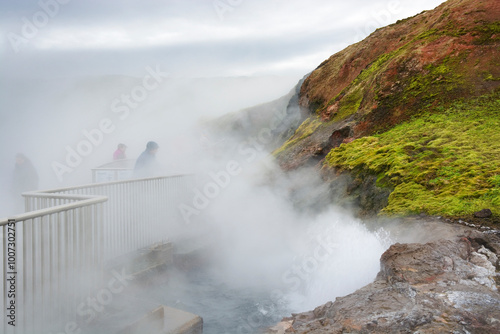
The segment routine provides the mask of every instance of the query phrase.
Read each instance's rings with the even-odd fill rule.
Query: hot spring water
[[[236,243],[229,243],[227,248],[222,247],[225,241],[216,243],[218,251],[212,253],[210,265],[183,272],[177,271],[168,273],[168,282],[153,290],[148,297],[156,302],[184,310],[199,315],[204,319],[204,334],[225,334],[258,333],[261,329],[271,326],[292,313],[310,310],[339,296],[344,296],[373,281],[379,270],[379,258],[390,243],[390,239],[382,228],[372,233],[359,221],[347,215],[331,212],[319,216],[299,233],[297,229],[292,235],[281,233],[282,240],[275,240],[280,247],[273,248],[266,244],[266,236],[262,236],[262,245],[251,235],[255,249],[245,247],[239,248]],[[234,258],[226,259],[231,251],[233,246]],[[262,253],[258,249],[266,249],[267,253]],[[237,254],[243,250],[247,254]]]

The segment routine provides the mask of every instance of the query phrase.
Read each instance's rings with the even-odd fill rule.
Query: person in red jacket
[[[113,155],[113,160],[117,160],[126,159],[126,155],[125,152],[127,148],[128,147],[124,144],[120,143],[117,148]]]

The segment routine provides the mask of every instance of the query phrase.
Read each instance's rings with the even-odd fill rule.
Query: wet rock
[[[376,214],[388,204],[388,198],[393,189],[380,187],[377,184],[377,176],[366,173],[360,173],[356,174],[343,172],[338,175],[335,170],[327,169],[322,169],[322,177],[324,181],[329,187],[329,194],[331,201],[343,206],[358,208],[359,211],[354,213],[359,216],[370,216]]]
[[[293,333],[294,332],[292,324],[293,322],[293,320],[284,320],[272,327],[268,330],[268,333],[277,334]]]
[[[328,333],[500,333],[500,297],[496,281],[498,274],[497,270],[500,242],[500,238],[495,235],[487,235],[474,231],[452,240],[440,240],[424,244],[394,244],[381,256],[381,269],[374,282],[347,296],[339,297],[334,301],[321,306],[310,312],[294,315],[291,320],[294,333],[307,333],[311,334]]]
[[[492,215],[492,213],[490,209],[484,209],[474,213],[474,217],[479,218],[490,218]]]
[[[339,146],[350,136],[352,129],[348,126],[345,127],[340,129],[333,132],[329,139],[329,144],[331,145],[327,146],[331,149]]]

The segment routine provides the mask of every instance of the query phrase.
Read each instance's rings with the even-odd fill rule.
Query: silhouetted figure
[[[127,148],[128,147],[124,144],[120,143],[117,148],[113,155],[113,160],[117,160],[126,159],[126,155],[125,152]]]
[[[12,187],[11,191],[14,196],[18,196],[24,192],[38,189],[38,175],[31,161],[22,154],[17,154],[15,166],[13,174]]]
[[[134,172],[134,176],[139,177],[145,177],[158,175],[160,171],[160,167],[156,159],[156,154],[159,147],[157,143],[153,141],[147,143],[146,149],[138,158],[135,165]]]

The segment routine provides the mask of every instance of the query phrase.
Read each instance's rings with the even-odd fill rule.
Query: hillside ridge
[[[315,166],[323,170],[326,181],[334,182],[336,175],[349,171],[352,180],[374,176],[369,187],[382,189],[382,204],[371,208],[375,213],[391,205],[389,196],[399,185],[399,179],[387,174],[394,166],[389,158],[382,167],[372,168],[361,158],[355,162],[350,155],[360,153],[358,139],[379,136],[403,124],[419,126],[418,119],[429,119],[430,115],[445,115],[465,108],[472,108],[477,98],[483,96],[492,103],[480,110],[474,109],[474,119],[465,116],[469,128],[476,127],[473,137],[468,136],[467,140],[487,141],[492,152],[486,156],[497,158],[500,143],[486,140],[495,136],[495,127],[479,127],[481,123],[497,119],[489,114],[496,108],[500,83],[500,2],[493,0],[449,0],[436,8],[377,30],[365,39],[333,55],[318,66],[305,80],[300,90],[299,105],[302,110],[307,110],[309,115],[293,134],[274,154],[283,170],[292,170],[306,166]],[[458,177],[446,179],[446,164],[457,161],[453,155],[468,155],[470,150],[478,150],[477,145],[472,145],[468,148],[443,145],[452,141],[442,137],[446,133],[440,133],[431,138],[442,159],[436,164],[415,171],[417,178],[413,187],[422,188],[424,198],[431,191],[449,191],[434,183],[456,182],[462,184]],[[479,197],[488,193],[494,200],[462,203],[441,210],[433,205],[418,207],[403,207],[383,211],[394,214],[423,213],[470,214],[481,204],[497,205],[498,200],[490,190],[496,187],[497,166],[485,164],[479,159],[488,176],[485,180],[471,182],[474,188],[468,196],[462,192],[448,193],[452,197]],[[419,142],[420,138],[403,139],[406,133],[402,132],[394,140],[404,146]],[[446,127],[447,117],[441,117],[436,127]],[[398,168],[405,173],[407,166],[403,164]],[[426,161],[437,157],[430,155],[422,159]],[[362,152],[368,156],[372,150]],[[342,158],[337,154],[342,149]],[[477,175],[469,174],[473,180]],[[350,166],[343,162],[350,160]],[[478,154],[486,153],[479,149]]]

